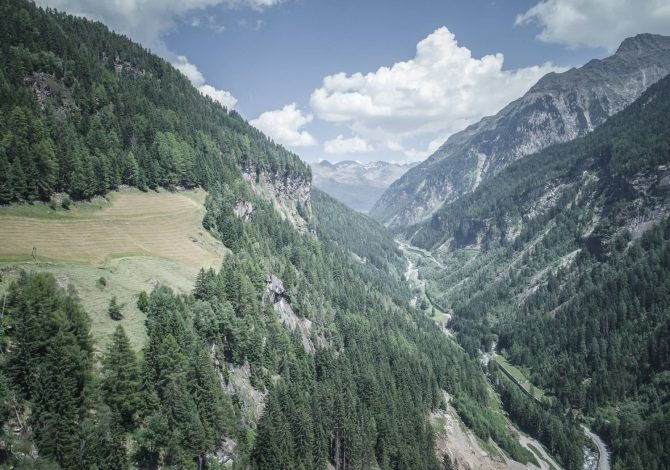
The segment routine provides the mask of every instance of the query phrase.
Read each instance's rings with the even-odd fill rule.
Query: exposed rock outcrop
[[[273,275],[268,275],[266,282],[266,297],[272,304],[279,317],[280,321],[288,328],[292,331],[298,331],[301,335],[303,347],[308,353],[315,353],[315,348],[311,338],[312,321],[299,317],[293,310],[291,306],[282,282],[280,279]]]
[[[307,231],[308,221],[311,215],[311,181],[295,173],[288,173],[281,175],[272,174],[265,171],[257,171],[252,168],[242,168],[243,177],[252,187],[256,194],[267,198],[272,201],[275,208],[281,215],[302,231]]]
[[[254,210],[253,205],[248,201],[241,199],[237,199],[233,208],[234,214],[239,218],[245,221],[248,221],[252,214]]]

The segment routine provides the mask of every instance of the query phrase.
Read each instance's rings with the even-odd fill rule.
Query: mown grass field
[[[0,270],[4,277],[0,285],[0,296],[4,293],[12,280],[18,276],[21,269],[28,271],[43,271],[52,273],[63,287],[71,284],[76,290],[92,321],[92,333],[99,349],[104,349],[108,337],[118,323],[123,325],[136,349],[140,349],[145,339],[144,316],[136,307],[137,296],[143,290],[150,292],[157,284],[166,285],[180,292],[190,292],[200,267],[219,267],[226,250],[222,244],[202,228],[205,192],[200,190],[176,192],[143,192],[129,189],[113,193],[106,198],[97,198],[89,203],[77,203],[68,211],[62,209],[54,210],[43,204],[13,206],[0,208]],[[108,317],[107,308],[113,294],[125,306],[123,310],[124,318],[117,323]],[[103,276],[107,284],[103,287],[96,281]],[[37,260],[32,260],[32,247],[37,249]]]
[[[13,206],[0,209],[0,261],[31,261],[33,247],[35,247],[38,261],[56,261],[95,265],[107,264],[116,258],[132,256],[145,256],[162,258],[199,266],[217,266],[225,249],[218,241],[202,228],[201,223],[204,213],[204,191],[145,193],[135,190],[126,190],[109,194],[108,199],[97,198],[91,203],[76,204],[71,210],[54,210],[45,204]]]

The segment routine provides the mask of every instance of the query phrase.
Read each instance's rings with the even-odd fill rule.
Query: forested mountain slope
[[[278,179],[289,173],[305,181],[309,181],[310,169],[299,158],[269,140],[235,113],[202,96],[183,75],[169,64],[123,36],[111,34],[103,24],[87,21],[52,11],[46,14],[20,0],[3,0],[0,6],[0,202],[47,200],[53,192],[65,192],[77,199],[104,193],[123,184],[144,188],[209,185],[230,173],[230,165],[253,168],[252,173],[267,173]]]
[[[236,468],[439,468],[429,413],[445,406],[444,390],[464,420],[489,447],[493,440],[509,457],[524,463],[535,458],[514,439],[477,359],[471,358],[422,312],[409,306],[410,291],[401,276],[403,260],[384,228],[318,192],[311,196],[309,167],[231,113],[202,96],[170,65],[98,23],[39,9],[25,0],[0,1],[0,136],[2,203],[49,199],[56,190],[83,199],[127,183],[142,188],[203,186],[208,192],[203,226],[230,250],[220,270],[201,270],[191,295],[179,295],[163,285],[138,297],[137,305],[146,317],[146,342],[138,355],[131,349],[122,318],[110,304],[109,313],[119,325],[101,355],[90,337],[91,321],[78,300],[77,285],[62,289],[50,274],[25,274],[9,287],[3,306],[0,369],[1,464],[18,468],[216,468],[230,462]],[[549,432],[566,467],[579,468],[582,440],[569,438],[575,423],[560,421]]]
[[[670,37],[642,34],[625,40],[614,55],[602,60],[592,60],[580,68],[546,75],[521,98],[511,103],[495,115],[486,118],[449,138],[446,143],[425,161],[409,171],[386,190],[371,212],[372,216],[387,225],[400,228],[425,220],[443,204],[451,202],[469,192],[519,158],[536,152],[554,143],[566,142],[584,135],[603,123],[606,119],[632,102],[649,86],[670,72]]]
[[[569,405],[592,418],[614,452],[615,468],[661,469],[670,466],[668,423],[670,418],[668,370],[669,346],[667,332],[670,319],[669,286],[670,140],[670,76],[651,86],[640,98],[584,138],[551,147],[517,161],[458,200],[442,207],[427,222],[408,228],[405,235],[415,244],[431,250],[447,267],[442,270],[427,264],[420,272],[429,279],[429,291],[435,300],[454,315],[449,325],[456,333],[460,342],[473,356],[497,344],[497,350],[527,369],[533,382],[565,407]]]

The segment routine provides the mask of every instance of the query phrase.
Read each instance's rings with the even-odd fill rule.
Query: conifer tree
[[[135,414],[140,409],[140,372],[136,358],[124,329],[120,324],[114,332],[107,352],[103,360],[104,374],[101,386],[104,401],[118,418],[121,425],[127,428],[132,427]]]
[[[144,313],[146,313],[148,309],[149,303],[149,297],[146,291],[141,291],[138,297],[137,306],[140,311]]]
[[[0,152],[0,204],[7,204],[12,201],[14,197],[10,167],[4,154]]]

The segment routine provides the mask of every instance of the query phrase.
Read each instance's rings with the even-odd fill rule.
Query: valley
[[[360,54],[367,72],[356,72],[344,41],[328,43],[339,57],[302,56],[301,34],[307,34],[316,52],[321,38],[298,13],[325,8],[318,2],[237,2],[173,5],[145,2],[102,6],[84,0],[82,6],[102,8],[84,16],[50,8],[53,0],[0,0],[0,467],[55,469],[424,470],[525,469],[560,470],[665,470],[670,459],[670,37],[642,30],[598,48],[568,50],[529,35],[526,22],[545,11],[534,7],[524,16],[510,5],[479,5],[495,21],[516,16],[515,32],[533,43],[545,65],[503,67],[503,53],[474,54],[444,25],[427,35],[405,21],[405,28],[388,28]],[[387,66],[364,60],[375,46],[400,55],[407,33],[421,37],[414,56]],[[131,9],[150,26],[147,11],[163,23],[141,39],[115,28]],[[267,50],[291,40],[291,61],[268,62]],[[212,82],[216,67],[202,58],[212,44],[228,68]],[[303,99],[293,98],[286,84],[317,86]],[[556,63],[558,50],[582,66],[569,68]],[[188,37],[178,55],[170,35]],[[318,32],[330,38],[342,33],[334,24]],[[277,32],[297,17],[303,25]],[[384,5],[389,14],[408,5]]]

